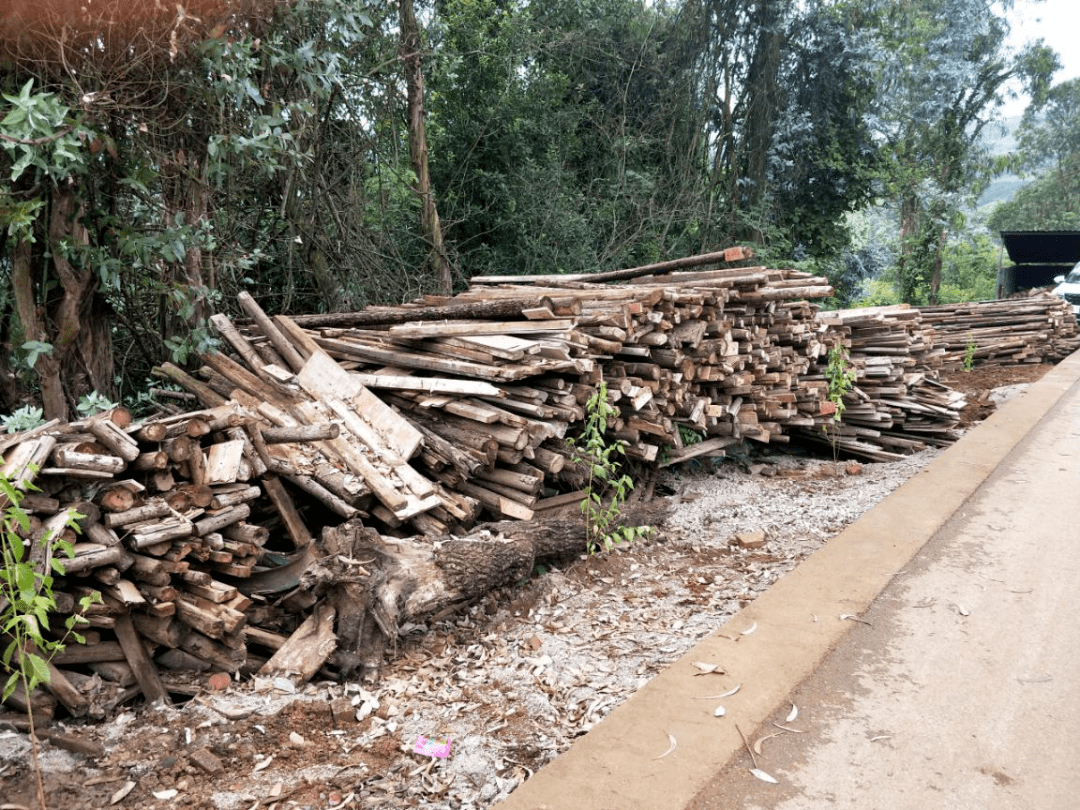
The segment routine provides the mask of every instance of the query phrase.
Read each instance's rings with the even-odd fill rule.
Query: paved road
[[[758,766],[781,781],[774,787],[749,776],[749,755],[740,754],[689,803],[688,810],[816,810],[829,807],[838,810],[1076,810],[1080,802],[1080,386],[1073,384],[1062,399],[861,616],[873,625],[857,625],[791,697],[800,714],[791,725],[807,732],[774,737],[762,743]],[[767,725],[757,736],[776,730]]]

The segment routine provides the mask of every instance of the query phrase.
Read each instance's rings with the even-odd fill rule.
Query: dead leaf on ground
[[[784,732],[777,732],[775,733],[769,734],[759,738],[754,742],[753,747],[754,752],[758,755],[762,755],[762,745],[765,740],[780,736],[784,736]]]
[[[750,773],[758,779],[770,784],[779,784],[778,780],[763,770],[756,768],[750,769]]]
[[[659,756],[654,758],[654,761],[661,759],[665,757],[674,751],[677,745],[676,738],[672,735],[668,733],[669,741],[669,747],[664,753]]]
[[[135,788],[137,783],[134,781],[128,781],[111,796],[110,800],[110,804],[115,804],[121,801]]]
[[[868,626],[873,626],[871,622],[865,620],[854,614],[841,614],[839,618],[842,620],[850,620],[862,623]]]
[[[735,686],[725,692],[716,695],[700,696],[694,696],[693,699],[722,699],[736,694],[741,689],[741,684],[736,684]]]
[[[805,730],[796,729],[794,728],[785,726],[775,722],[774,721],[773,726],[787,732],[800,734],[805,732]]]
[[[724,669],[718,664],[703,662],[694,662],[693,666],[700,670],[695,676],[710,674],[726,674]]]

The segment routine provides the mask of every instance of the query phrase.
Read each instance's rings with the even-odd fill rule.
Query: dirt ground
[[[51,728],[102,748],[103,757],[76,754],[46,742],[40,753],[49,808],[194,808],[216,810],[271,808],[489,808],[568,746],[660,670],[936,456],[935,449],[889,464],[840,464],[791,449],[754,447],[720,460],[684,464],[663,473],[645,507],[658,530],[652,539],[600,556],[584,557],[542,569],[520,584],[494,592],[467,610],[410,627],[377,684],[314,682],[296,692],[287,681],[246,677],[215,690],[207,677],[195,682],[194,698],[178,697],[173,707],[132,706],[103,723],[59,722]],[[969,395],[964,424],[975,424],[994,410],[996,400],[1041,377],[1050,366],[1029,365],[956,372],[943,381]],[[28,737],[0,721],[0,810],[37,807]],[[451,743],[446,759],[414,753],[419,736]]]

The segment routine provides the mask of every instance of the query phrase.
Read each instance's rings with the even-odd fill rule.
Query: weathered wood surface
[[[463,604],[524,575],[541,557],[581,553],[585,540],[581,524],[546,519],[558,507],[581,502],[583,479],[566,440],[579,434],[587,400],[603,381],[615,411],[608,436],[627,442],[626,456],[657,467],[724,452],[744,440],[782,444],[794,436],[820,441],[835,438],[842,452],[884,460],[953,440],[961,398],[936,380],[974,337],[977,361],[1021,362],[1054,357],[1077,342],[1076,325],[1055,300],[935,308],[931,315],[902,306],[822,313],[813,301],[831,294],[827,280],[800,272],[748,266],[709,269],[719,261],[744,261],[749,255],[729,251],[598,276],[486,279],[452,298],[439,296],[344,316],[268,317],[249,296],[239,302],[249,322],[214,317],[232,354],[209,352],[199,378],[166,363],[154,373],[191,392],[187,413],[170,409],[131,425],[121,414],[4,438],[3,471],[22,488],[42,486],[24,499],[33,532],[57,524],[74,504],[89,512],[66,575],[56,580],[70,610],[77,597],[97,592],[103,599],[85,614],[96,637],[59,663],[56,698],[72,714],[102,716],[131,694],[168,700],[168,678],[155,680],[156,668],[289,673],[301,680],[322,671],[375,676],[402,623]],[[846,344],[857,378],[837,424],[824,370],[827,351]],[[72,686],[92,663],[131,684],[83,696]],[[91,643],[122,645],[119,659],[109,646],[95,654]],[[485,518],[505,521],[474,529]]]
[[[992,363],[1002,365],[1024,363],[1057,362],[1080,347],[1077,323],[1069,305],[1057,296],[1046,293],[1024,298],[924,307],[921,311],[924,321],[933,326],[938,344],[944,349],[944,361],[951,370],[961,367],[970,351],[974,364]]]

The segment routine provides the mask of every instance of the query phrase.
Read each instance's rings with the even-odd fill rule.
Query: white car
[[[1080,318],[1080,262],[1066,275],[1055,276],[1054,281],[1057,285],[1052,292],[1066,300],[1071,306],[1074,315]]]

